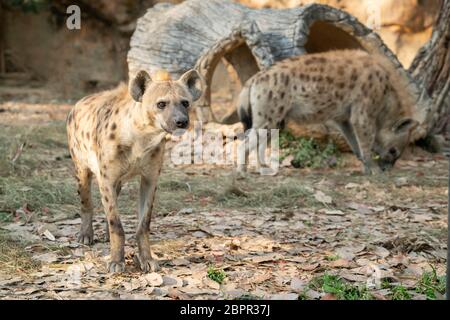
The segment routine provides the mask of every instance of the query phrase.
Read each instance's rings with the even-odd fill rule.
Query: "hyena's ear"
[[[181,76],[181,77],[178,81],[187,87],[192,96],[193,101],[199,100],[201,96],[202,96],[204,88],[204,81],[202,77],[196,70],[192,69],[191,69]]]
[[[413,119],[409,118],[405,118],[400,120],[395,123],[392,129],[395,133],[405,133],[410,131],[417,127],[419,124],[419,122]]]
[[[150,76],[146,71],[142,70],[141,70],[130,83],[130,93],[133,99],[137,102],[142,102],[142,97],[147,87],[148,87],[152,80]]]

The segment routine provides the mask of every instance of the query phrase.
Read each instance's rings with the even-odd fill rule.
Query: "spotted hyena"
[[[407,89],[407,84],[385,58],[374,56],[359,50],[344,50],[300,56],[281,61],[268,69],[260,72],[248,80],[241,93],[238,106],[238,114],[246,129],[255,128],[263,128],[270,129],[279,128],[285,119],[290,119],[304,124],[333,122],[343,134],[355,155],[363,162],[366,174],[371,174],[375,160],[382,170],[392,167],[401,154],[409,141],[410,133],[417,123],[414,119],[414,101]],[[250,150],[256,146],[250,146],[247,150],[247,157]]]
[[[200,98],[203,88],[203,81],[197,71],[189,70],[177,81],[171,80],[167,72],[161,71],[152,76],[143,70],[130,82],[129,90],[124,84],[113,90],[91,95],[78,102],[68,115],[67,128],[69,148],[75,167],[81,201],[81,228],[78,241],[85,244],[92,244],[94,235],[92,226],[93,212],[93,205],[91,197],[91,179],[95,174],[101,193],[101,199],[107,218],[107,224],[111,250],[111,260],[108,267],[110,272],[120,272],[124,270],[124,246],[125,236],[117,207],[117,201],[123,182],[135,176],[140,176],[138,222],[136,237],[139,251],[138,258],[142,270],[146,272],[157,268],[157,264],[152,260],[150,252],[149,229],[157,182],[162,165],[166,134],[172,133],[176,130],[187,128],[189,124],[188,110],[194,101]]]

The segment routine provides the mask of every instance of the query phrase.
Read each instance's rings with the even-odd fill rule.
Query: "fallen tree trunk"
[[[339,49],[359,49],[386,56],[392,63],[400,75],[408,81],[410,93],[422,104],[418,110],[422,124],[414,135],[416,139],[426,136],[431,125],[430,115],[436,108],[429,94],[436,98],[433,92],[445,92],[445,88],[432,91],[422,89],[432,80],[420,76],[420,65],[416,62],[417,73],[413,72],[414,77],[406,70],[377,34],[346,12],[325,5],[313,4],[285,10],[263,9],[252,9],[228,0],[188,0],[178,5],[160,4],[148,10],[146,14],[138,20],[136,29],[132,37],[128,55],[129,73],[130,79],[141,69],[152,71],[163,68],[167,70],[176,78],[188,69],[195,67],[205,76],[207,86],[205,94],[197,105],[197,116],[201,122],[218,121],[211,110],[211,85],[213,74],[220,60],[225,60],[228,67],[234,69],[235,77],[241,86],[254,74],[276,62],[292,56]],[[312,131],[315,137],[321,136],[316,132],[322,132],[323,138],[337,137],[335,129],[316,125]],[[436,38],[442,39],[448,31],[448,26],[440,26],[449,18],[442,14]],[[237,120],[234,112],[224,119],[228,124]],[[432,49],[428,50],[423,49],[423,56],[432,59]],[[442,47],[441,41],[435,40],[429,48]],[[298,131],[308,135],[308,130],[302,128]],[[338,145],[346,146],[342,138]],[[450,0],[445,0],[443,5],[447,7]],[[426,70],[431,73],[441,69]],[[445,80],[445,73],[439,72]],[[444,103],[438,101],[441,107]],[[418,55],[417,61],[422,60]]]

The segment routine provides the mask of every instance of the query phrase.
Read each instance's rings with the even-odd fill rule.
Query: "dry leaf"
[[[292,278],[290,284],[290,288],[294,291],[299,293],[303,291],[307,286],[307,283],[304,281],[298,278]]]
[[[334,261],[333,261],[329,263],[329,266],[335,268],[350,268],[352,264],[351,261],[344,259],[339,259]]]
[[[50,264],[55,262],[58,260],[58,256],[54,253],[43,253],[45,254],[35,255],[34,254],[33,259],[45,263]]]
[[[144,278],[147,282],[149,286],[151,286],[155,287],[160,286],[163,284],[163,280],[162,276],[155,272],[153,272],[143,276]]]
[[[220,284],[215,281],[214,281],[207,277],[204,277],[202,281],[203,284],[209,288],[216,290],[219,290],[220,288]]]
[[[47,229],[43,232],[43,234],[48,240],[52,241],[56,241],[56,239],[54,235]]]
[[[187,266],[191,263],[186,259],[182,258],[177,258],[172,260],[172,264],[176,266]]]
[[[343,211],[339,210],[319,210],[319,212],[322,212],[326,214],[327,215],[333,215],[342,216],[346,214]]]
[[[270,300],[298,300],[298,294],[296,293],[279,293],[281,294],[276,294],[271,296]]]
[[[273,253],[269,254],[259,256],[256,256],[243,259],[246,261],[250,261],[254,263],[260,263],[272,261],[276,261],[284,258],[283,257],[283,256],[277,253]]]
[[[321,191],[317,191],[314,195],[315,199],[319,202],[320,202],[324,204],[332,204],[332,199],[331,197],[326,195]]]
[[[183,281],[179,278],[173,276],[169,276],[165,275],[163,277],[162,275],[163,282],[162,286],[178,287],[182,287],[183,285]]]

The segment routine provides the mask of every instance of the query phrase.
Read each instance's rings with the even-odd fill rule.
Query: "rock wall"
[[[126,76],[127,69],[124,58],[128,49],[128,41],[113,31],[105,28],[97,21],[84,21],[80,31],[72,31],[52,20],[52,13],[44,12],[37,14],[30,14],[19,12],[7,12],[4,16],[4,41],[6,61],[6,72],[29,73],[33,77],[48,83],[59,98],[79,97],[85,93],[113,86]]]
[[[152,0],[98,0],[94,1],[84,0],[54,0],[48,9],[38,13],[27,13],[2,5],[0,23],[0,55],[6,63],[4,72],[25,72],[46,83],[51,87],[56,96],[64,98],[78,98],[88,93],[112,87],[128,75],[126,59],[131,34],[135,27],[136,19],[145,13],[146,9],[157,2],[165,2],[178,3],[182,0],[168,0],[164,1]],[[370,23],[375,9],[380,7],[380,34],[389,47],[398,55],[401,62],[407,67],[420,47],[429,39],[433,20],[439,7],[440,0],[316,0],[348,11],[357,17],[364,23]],[[313,2],[309,0],[237,0],[250,7],[261,8],[267,7],[276,8],[293,7]],[[82,29],[78,31],[70,31],[65,26],[65,8],[70,4],[79,4],[82,12]],[[219,82],[224,83],[219,70],[215,76]]]
[[[128,73],[126,60],[130,37],[135,27],[136,19],[145,12],[146,8],[150,7],[158,1],[152,0],[119,0],[115,1],[105,0],[90,1],[86,0],[57,0],[49,1],[49,5],[36,12],[25,12],[19,8],[4,4],[0,6],[0,57],[4,66],[0,70],[0,86],[10,86],[10,78],[19,79],[25,79],[22,84],[14,80],[15,84],[26,86],[29,79],[37,80],[52,92],[53,97],[60,99],[77,99],[89,93],[113,87],[120,81],[126,80]],[[81,9],[81,30],[69,30],[66,26],[66,7],[71,4],[78,4]],[[180,1],[172,0],[174,4]]]
[[[397,56],[404,66],[408,68],[419,48],[430,38],[432,30],[432,25],[440,7],[441,0],[333,0],[240,0],[238,1],[250,7],[259,8],[289,8],[314,2],[325,4],[345,10],[352,14],[365,24],[374,26],[374,28],[381,36],[384,41]]]

